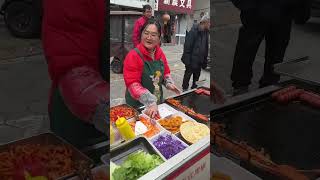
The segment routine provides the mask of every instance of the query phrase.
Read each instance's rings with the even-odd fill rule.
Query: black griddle
[[[202,94],[198,94],[193,91],[174,97],[175,100],[179,100],[181,103],[183,105],[193,109],[196,113],[199,113],[208,116],[210,115],[210,111],[213,109],[214,105],[214,103],[210,100],[210,96],[209,96]],[[180,109],[175,106],[174,106],[166,100],[165,102],[175,109],[179,110]],[[200,87],[197,89],[202,89],[209,90],[210,92],[210,88],[204,87]],[[199,120],[195,117],[192,116],[192,115],[190,115],[197,120]],[[202,119],[201,122],[203,122]]]
[[[213,110],[211,116],[212,114],[211,122],[215,122],[222,123],[226,125],[225,131],[228,137],[237,141],[245,141],[252,147],[258,150],[263,147],[270,155],[272,160],[273,161],[278,164],[285,164],[293,166],[298,169],[320,169],[320,141],[316,138],[320,137],[320,133],[319,129],[320,125],[320,110],[312,107],[302,102],[296,101],[290,103],[286,105],[279,104],[271,99],[271,91],[264,94],[241,102],[235,103],[227,107],[223,107]],[[282,85],[295,85],[299,88],[303,88],[307,90],[314,89],[312,90],[318,89],[318,87],[309,85],[300,81],[292,80],[287,82],[282,83]]]

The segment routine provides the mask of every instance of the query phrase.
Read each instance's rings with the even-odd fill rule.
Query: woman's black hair
[[[149,25],[154,24],[157,28],[158,33],[159,35],[159,39],[161,36],[161,26],[159,22],[155,19],[154,18],[150,18],[143,26],[140,31],[141,37],[143,32]]]
[[[145,14],[146,10],[152,10],[152,7],[148,4],[144,5],[143,6],[143,11]]]

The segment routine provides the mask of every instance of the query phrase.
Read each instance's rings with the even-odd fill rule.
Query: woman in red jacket
[[[155,117],[158,113],[158,109],[157,105],[163,101],[163,97],[162,84],[168,89],[176,93],[176,94],[180,94],[180,90],[175,86],[170,74],[170,69],[166,58],[160,46],[161,28],[159,24],[155,20],[151,19],[143,26],[141,36],[141,41],[139,45],[134,49],[129,52],[126,57],[124,63],[124,78],[127,89],[125,97],[126,99],[126,103],[136,108],[144,105],[147,109],[147,113],[153,117]]]
[[[106,43],[106,5],[104,0],[47,0],[43,2],[44,13],[43,18],[42,36],[44,53],[47,60],[49,74],[52,82],[49,103],[49,111],[51,130],[74,145],[79,148],[94,144],[107,139],[109,132],[106,118],[109,99],[109,86],[107,82],[107,60],[106,55],[107,49],[104,43]]]

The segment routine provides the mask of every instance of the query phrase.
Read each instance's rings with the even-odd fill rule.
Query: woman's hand
[[[181,92],[174,84],[170,83],[167,85],[167,87],[168,89],[174,92],[178,95],[182,93]]]
[[[157,116],[159,116],[158,105],[156,103],[152,103],[152,104],[146,107],[146,114],[150,115],[148,116],[151,117],[153,119]]]

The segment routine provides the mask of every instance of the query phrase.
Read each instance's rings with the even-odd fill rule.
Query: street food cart
[[[153,159],[157,159],[161,162],[145,174],[140,174],[139,179],[143,180],[156,179],[210,179],[210,146],[209,113],[209,109],[205,106],[210,103],[210,91],[204,87],[200,87],[194,90],[187,91],[180,95],[167,98],[165,102],[159,105],[160,118],[152,119],[148,116],[142,108],[134,109],[125,104],[111,107],[110,114],[111,129],[115,130],[116,135],[116,125],[114,124],[118,118],[117,115],[127,115],[127,120],[136,133],[139,122],[151,122],[152,128],[130,140],[126,141],[120,139],[116,142],[111,142],[110,157],[111,164],[119,169],[124,168],[122,165],[124,164],[135,155],[143,152],[153,156]],[[191,140],[186,133],[186,128],[190,124],[206,130],[207,134],[203,134],[196,140]],[[115,168],[111,166],[111,176],[116,180],[119,174]],[[198,132],[192,127],[189,134],[195,138]],[[174,125],[168,125],[170,121],[179,122]],[[199,103],[202,101],[204,104]],[[131,176],[132,174],[126,175]]]
[[[111,70],[115,73],[122,73],[123,67],[123,61],[127,54],[133,47],[134,46],[131,38],[134,25],[135,21],[140,17],[141,17],[142,13],[137,11],[110,11],[110,57],[112,57],[111,64]]]

